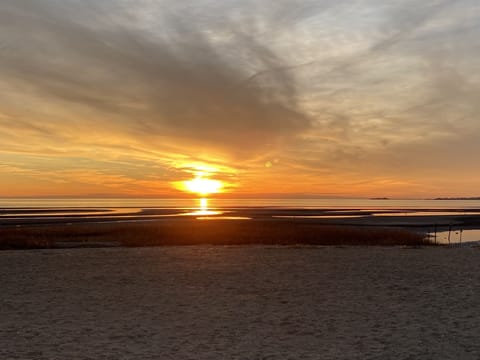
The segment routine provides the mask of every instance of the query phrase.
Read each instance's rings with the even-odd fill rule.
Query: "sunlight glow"
[[[185,181],[182,184],[183,190],[201,195],[203,196],[215,193],[220,193],[225,185],[221,182],[222,181],[205,178],[200,175],[195,178],[191,180]]]

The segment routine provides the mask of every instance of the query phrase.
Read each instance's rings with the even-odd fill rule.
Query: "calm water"
[[[209,198],[208,203],[208,208],[255,207],[311,208],[372,209],[480,209],[480,200],[382,200],[360,199],[246,199],[221,199]],[[47,208],[66,207],[70,208],[81,207],[88,208],[92,207],[113,208],[127,207],[144,208],[199,208],[199,199],[135,199],[131,198],[113,199],[24,199],[0,198],[0,208]]]
[[[476,229],[460,230],[456,229],[451,231],[441,231],[436,233],[436,241],[441,244],[456,244],[468,242],[475,242],[480,241],[480,230]],[[435,234],[433,233],[429,233],[430,237],[434,238]]]

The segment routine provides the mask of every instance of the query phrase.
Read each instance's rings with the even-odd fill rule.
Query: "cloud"
[[[29,156],[43,157],[57,164],[56,173],[66,163],[60,159],[86,159],[68,168],[73,174],[78,169],[125,179],[125,189],[131,182],[169,181],[211,164],[226,180],[234,176],[246,190],[271,182],[278,192],[324,192],[336,185],[366,193],[368,181],[395,193],[418,193],[447,186],[445,179],[434,184],[443,158],[449,158],[457,173],[467,175],[471,170],[472,155],[477,149],[480,83],[477,40],[480,5],[473,0],[382,1],[378,0],[339,1],[247,0],[150,1],[5,0],[0,3],[0,137],[0,161],[23,156],[23,166],[39,171]],[[148,168],[164,175],[158,178]]]
[[[0,19],[4,37],[14,39],[13,49],[0,57],[4,78],[8,78],[20,90],[27,88],[34,94],[61,107],[70,106],[72,110],[82,106],[96,111],[98,117],[106,117],[103,126],[112,131],[131,134],[138,138],[163,136],[191,146],[217,148],[237,157],[244,157],[273,148],[279,143],[308,129],[311,121],[297,105],[295,79],[288,72],[279,70],[285,65],[280,56],[250,34],[243,24],[237,24],[227,8],[220,14],[230,26],[222,29],[211,28],[202,18],[209,15],[195,13],[198,18],[189,17],[188,9],[180,16],[171,2],[162,2],[157,6],[147,2],[157,13],[156,23],[162,24],[156,29],[141,28],[137,22],[123,23],[129,16],[128,8],[120,6],[123,2],[106,2],[98,6],[92,1],[86,9],[83,1],[72,1],[66,6],[54,1],[44,0],[18,3],[13,1],[2,2]],[[260,71],[264,73],[254,79],[250,76]],[[100,25],[90,19],[102,19]]]

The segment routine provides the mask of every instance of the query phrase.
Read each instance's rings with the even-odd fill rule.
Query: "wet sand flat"
[[[39,250],[29,251],[5,251],[0,253],[0,359],[394,359],[480,359],[480,252],[479,248],[323,247],[224,246],[189,246],[180,247]]]

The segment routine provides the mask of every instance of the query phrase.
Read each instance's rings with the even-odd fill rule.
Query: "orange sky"
[[[156,3],[144,0],[130,4],[119,0],[106,0],[88,7],[80,0],[64,4],[51,0],[24,2],[5,0],[0,5],[0,196],[184,196],[174,184],[200,176],[224,182],[223,195],[232,197],[293,196],[403,197],[479,196],[480,172],[476,164],[480,148],[479,97],[480,93],[478,27],[480,5],[475,1],[404,1],[395,3],[373,0],[356,2],[320,1],[224,1],[182,2],[167,0]]]

